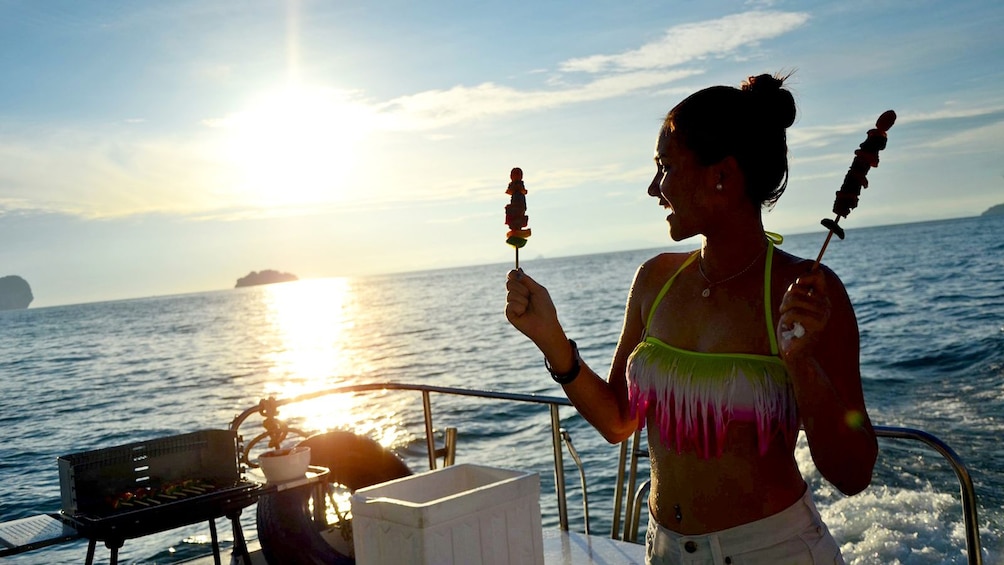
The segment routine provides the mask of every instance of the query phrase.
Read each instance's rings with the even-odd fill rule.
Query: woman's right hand
[[[539,346],[557,334],[560,340],[564,340],[563,331],[558,320],[555,306],[546,288],[539,284],[521,270],[510,270],[507,276],[506,287],[507,292],[505,314],[510,323]]]

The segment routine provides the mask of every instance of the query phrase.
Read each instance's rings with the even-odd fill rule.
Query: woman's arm
[[[845,494],[857,494],[869,485],[878,451],[876,437],[866,410],[862,391],[859,361],[859,332],[852,305],[839,278],[828,269],[820,268],[798,278],[785,294],[782,300],[777,331],[781,355],[793,384],[800,414],[814,462],[823,476]]]
[[[563,388],[566,394],[586,420],[590,422],[603,436],[609,443],[618,443],[630,437],[638,428],[637,418],[632,418],[630,414],[626,376],[626,370],[628,358],[642,338],[643,330],[642,309],[640,305],[639,290],[642,286],[640,282],[648,272],[645,264],[636,272],[626,304],[623,324],[606,382],[591,370]]]
[[[637,428],[637,421],[629,417],[629,412],[625,371],[628,357],[641,337],[641,320],[635,292],[643,267],[637,273],[628,299],[622,331],[607,380],[603,379],[584,362],[580,360],[581,368],[577,377],[568,384],[562,385],[565,392],[582,416],[601,433],[608,442],[617,443],[629,437]],[[574,364],[572,348],[558,320],[555,308],[547,290],[521,271],[511,271],[507,278],[507,294],[506,315],[509,322],[533,341],[544,355],[552,369],[559,374],[570,371]]]

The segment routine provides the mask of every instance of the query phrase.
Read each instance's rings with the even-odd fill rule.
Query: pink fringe
[[[662,443],[666,448],[679,453],[694,451],[702,458],[720,457],[723,453],[729,423],[733,421],[751,421],[756,423],[758,450],[761,455],[766,453],[774,436],[781,432],[790,440],[797,432],[798,419],[794,396],[786,375],[774,376],[763,361],[742,358],[734,360],[721,356],[714,356],[712,363],[723,363],[714,377],[695,377],[692,370],[697,367],[686,367],[688,362],[696,365],[708,362],[711,356],[705,356],[700,359],[687,359],[677,350],[668,356],[663,346],[647,343],[639,346],[629,361],[627,378],[631,416],[639,418],[639,429],[643,429],[651,411],[655,409],[653,423],[658,426]],[[756,399],[754,406],[735,406],[731,399],[736,379],[749,379]]]

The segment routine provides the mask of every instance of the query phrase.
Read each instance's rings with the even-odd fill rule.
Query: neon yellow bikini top
[[[764,311],[772,355],[733,353],[702,353],[675,347],[647,334],[656,309],[678,275],[699,256],[700,251],[695,251],[663,286],[651,308],[645,323],[645,338],[629,356],[626,373],[632,417],[639,417],[639,429],[643,428],[651,410],[655,410],[653,424],[658,424],[662,445],[679,453],[693,450],[702,458],[722,456],[728,424],[735,421],[756,423],[758,447],[761,456],[766,452],[774,435],[780,431],[790,439],[798,430],[797,406],[791,382],[779,354],[771,310],[771,267],[774,244],[768,239],[764,280]]]

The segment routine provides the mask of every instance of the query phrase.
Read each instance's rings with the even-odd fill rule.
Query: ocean
[[[342,385],[377,382],[404,382],[562,396],[543,368],[539,352],[504,319],[504,279],[509,263],[366,277],[325,279],[180,295],[0,312],[0,430],[0,522],[60,509],[57,456],[207,428],[226,428],[235,416],[267,396],[285,397]],[[861,331],[863,386],[870,415],[874,423],[923,429],[949,443],[968,465],[976,488],[985,563],[1004,563],[1004,226],[1004,217],[994,216],[846,230],[847,240],[832,242],[823,261],[841,276],[855,306]],[[855,497],[843,497],[820,478],[802,441],[795,455],[849,564],[966,563],[959,487],[949,466],[932,450],[894,440],[883,440],[873,485]],[[571,257],[522,260],[521,266],[550,289],[566,329],[592,367],[604,375],[616,344],[628,288],[637,265],[660,250],[638,250]],[[540,471],[545,527],[556,527],[547,410],[461,398],[433,397],[435,428],[458,427],[457,461]],[[307,430],[348,429],[369,435],[400,454],[413,470],[427,470],[420,397],[367,393],[285,407],[282,414]],[[609,534],[617,447],[609,445],[570,408],[562,408],[561,418],[586,466],[592,533]],[[121,563],[173,563],[208,551],[208,527],[199,524],[125,542]],[[4,563],[82,563],[87,543],[78,541],[6,558]],[[781,248],[814,258],[826,233],[822,231],[787,237]],[[574,466],[568,468],[570,526],[582,530],[581,495]],[[256,538],[253,507],[241,514],[246,537]],[[226,523],[218,522],[223,545],[232,540]],[[107,551],[99,544],[98,559],[107,559]]]

